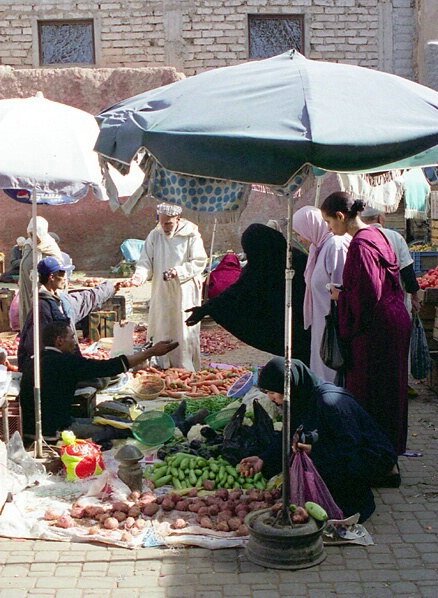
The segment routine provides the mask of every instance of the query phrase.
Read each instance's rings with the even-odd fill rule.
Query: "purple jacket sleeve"
[[[70,293],[64,293],[61,298],[65,312],[72,322],[76,324],[94,309],[100,307],[115,294],[114,286],[112,282],[107,281],[91,289],[87,290],[74,291]]]

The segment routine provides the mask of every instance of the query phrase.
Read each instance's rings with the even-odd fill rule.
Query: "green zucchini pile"
[[[173,485],[175,489],[195,488],[209,490],[214,490],[219,488],[234,489],[248,489],[255,488],[263,491],[267,486],[267,481],[260,472],[253,477],[242,477],[239,471],[220,456],[216,458],[212,457],[208,459],[194,455],[183,453],[176,453],[165,458],[164,462],[156,464],[146,471],[145,475],[153,480],[156,488],[168,485]]]

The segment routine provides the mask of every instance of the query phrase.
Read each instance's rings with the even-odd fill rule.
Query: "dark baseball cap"
[[[67,270],[63,263],[59,258],[52,256],[48,256],[40,261],[37,266],[38,271],[40,275],[44,276],[48,276],[53,273]]]

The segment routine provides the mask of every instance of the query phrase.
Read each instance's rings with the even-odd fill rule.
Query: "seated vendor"
[[[11,283],[17,283],[19,275],[20,267],[23,251],[23,247],[26,241],[25,237],[20,236],[16,240],[16,244],[12,247],[10,257],[10,270],[3,273],[0,277],[0,282]]]
[[[39,312],[40,332],[41,336],[46,325],[54,321],[62,320],[70,322],[72,330],[76,338],[75,324],[81,320],[95,308],[101,306],[120,289],[120,283],[114,283],[107,281],[91,289],[66,292],[66,271],[73,266],[54,256],[50,256],[41,260],[37,265],[41,287],[39,291]],[[33,323],[33,310],[31,310],[27,317],[21,333],[17,356],[19,370],[23,372],[34,352]],[[80,353],[78,345],[75,350]]]
[[[319,439],[313,444],[298,443],[298,449],[304,450],[311,458],[337,504],[347,517],[360,512],[360,521],[364,521],[376,510],[371,487],[383,486],[398,487],[400,482],[396,455],[388,438],[374,421],[346,390],[324,381],[312,373],[301,361],[292,359],[291,426],[292,433],[302,424],[304,433],[317,430]],[[260,471],[268,478],[281,472],[282,466],[282,439],[280,435],[263,454],[242,459],[239,467],[243,476],[251,476]],[[269,361],[260,373],[258,383],[267,393],[270,400],[278,405],[282,405],[284,396],[285,360],[280,356]]]
[[[107,376],[113,376],[120,374],[154,356],[165,355],[177,347],[179,343],[168,341],[162,341],[155,343],[152,347],[129,356],[124,355],[106,360],[87,359],[76,353],[76,344],[73,332],[67,321],[56,321],[47,325],[43,332],[43,341],[44,349],[41,355],[41,395],[42,429],[44,436],[55,437],[57,433],[69,427],[72,422],[71,407],[78,381],[88,378]],[[33,359],[32,366],[25,369],[22,378],[19,398],[21,402],[24,434],[33,436],[35,432],[34,387]]]

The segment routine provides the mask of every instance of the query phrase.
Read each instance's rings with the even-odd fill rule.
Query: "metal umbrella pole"
[[[213,253],[217,223],[217,218],[215,218],[214,223],[211,241],[210,253],[208,269],[207,277],[205,281],[203,301],[204,304],[208,300],[208,296],[209,284],[213,259]]]
[[[283,411],[282,461],[283,484],[282,489],[282,521],[285,526],[290,523],[289,511],[290,501],[290,472],[289,468],[291,440],[290,413],[291,415],[291,390],[292,374],[291,370],[292,350],[292,281],[295,273],[293,269],[292,260],[292,230],[293,198],[289,196],[288,201],[287,244],[287,256],[285,276],[285,368]]]
[[[32,217],[33,221],[32,236],[33,267],[32,272],[33,311],[34,345],[34,397],[35,419],[35,458],[43,458],[43,440],[42,429],[41,406],[40,358],[40,333],[39,310],[38,278],[37,273],[38,253],[37,244],[37,205],[36,188],[32,189]]]

